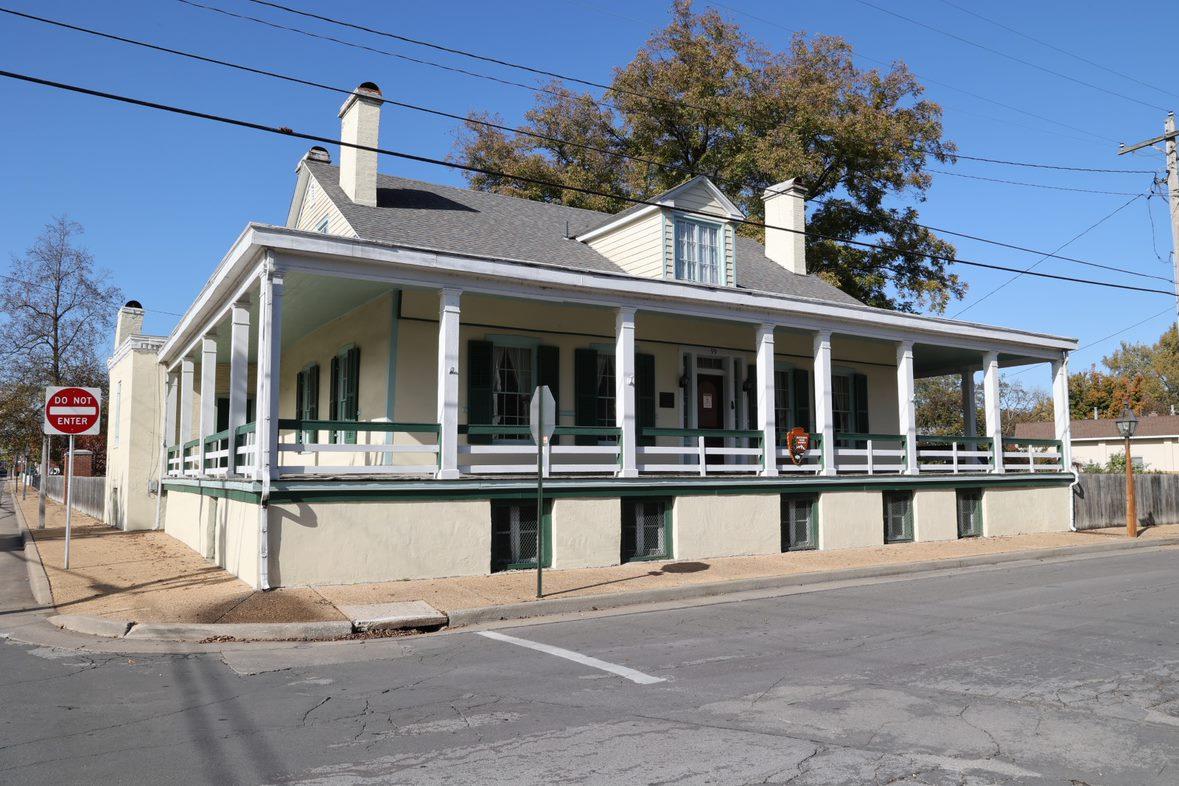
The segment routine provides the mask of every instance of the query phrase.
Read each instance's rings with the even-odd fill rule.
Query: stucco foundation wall
[[[673,559],[694,559],[757,554],[778,553],[781,549],[780,510],[780,497],[776,494],[751,494],[753,495],[684,496],[675,498],[672,523]]]
[[[227,570],[255,588],[259,587],[259,508],[256,504],[194,493],[174,491],[167,492],[164,509],[164,531],[210,561]]]
[[[314,584],[340,584],[484,574],[490,573],[491,530],[489,501],[398,502],[322,502],[311,504],[282,503],[269,507],[270,579],[272,586],[296,586]]]
[[[820,550],[877,546],[884,544],[882,494],[878,491],[825,491],[820,495],[818,521]]]
[[[164,531],[198,553],[204,553],[201,523],[206,516],[211,502],[211,498],[200,494],[172,491],[166,493],[166,501],[164,507]]]
[[[991,488],[985,490],[982,503],[983,517],[983,534],[988,537],[1041,532],[1065,531],[1069,528],[1071,493],[1067,485],[1051,487]]]
[[[595,567],[619,564],[621,548],[621,507],[619,498],[565,499],[554,499],[552,510],[552,568],[560,569]]]
[[[956,540],[958,536],[957,527],[957,495],[954,489],[936,489],[934,490],[916,490],[913,497],[914,529],[914,541]]]

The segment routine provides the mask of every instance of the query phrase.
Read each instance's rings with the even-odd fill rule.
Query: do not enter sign
[[[99,424],[101,391],[97,388],[69,387],[46,387],[43,432],[50,435],[91,435],[99,433]]]

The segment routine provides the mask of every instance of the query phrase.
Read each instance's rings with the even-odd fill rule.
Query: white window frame
[[[328,216],[324,216],[321,220],[317,225],[315,231],[322,234],[329,234],[329,227],[330,221]]]
[[[727,286],[725,234],[725,224],[676,214],[672,219],[673,247],[673,266],[675,278],[682,281],[690,281],[710,285]],[[705,229],[714,230],[716,234],[715,253],[715,265],[716,277],[715,281],[704,279],[702,275],[688,276],[686,267],[681,258],[681,227],[691,227],[696,230]],[[695,263],[698,273],[702,272],[701,263],[698,259]],[[701,247],[697,241],[697,249]]]
[[[533,389],[535,389],[538,376],[538,357],[540,343],[539,339],[524,336],[506,335],[488,335],[484,339],[492,344],[492,425],[529,425],[529,423],[517,424],[496,424],[498,400],[497,386],[499,382],[497,363],[498,352],[502,349],[524,349],[530,353],[530,375]],[[517,443],[531,443],[531,437],[497,437],[492,439],[496,444]],[[530,398],[533,390],[527,390],[520,393],[526,398]]]

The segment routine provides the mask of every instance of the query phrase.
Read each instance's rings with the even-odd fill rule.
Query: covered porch
[[[1066,353],[1048,348],[1021,348],[873,328],[784,315],[772,319],[730,318],[637,298],[566,298],[516,287],[412,283],[388,275],[357,275],[270,256],[167,367],[163,463],[167,477],[264,480],[507,479],[536,472],[538,450],[529,433],[528,401],[536,385],[548,385],[558,401],[558,429],[540,459],[546,477],[633,478],[645,477],[806,478],[858,475],[962,475],[1059,473],[1069,469]],[[999,369],[1043,363],[1052,383],[1059,439],[1018,441],[1001,436]],[[924,435],[916,428],[915,380],[953,373],[961,376],[964,434]],[[797,426],[809,434],[809,449],[792,452],[785,435]],[[978,375],[983,387],[983,422],[979,425],[974,402]]]

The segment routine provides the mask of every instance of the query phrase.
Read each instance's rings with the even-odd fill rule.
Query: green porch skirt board
[[[790,478],[732,479],[639,478],[635,479],[545,479],[546,498],[719,496],[728,495],[835,492],[842,491],[898,491],[928,488],[1035,488],[1070,485],[1074,475],[1057,473],[1009,474],[978,476],[848,477],[819,480]],[[374,480],[317,480],[277,481],[271,484],[270,503],[419,501],[482,499],[535,499],[535,480],[524,478],[488,480],[469,479],[396,481]],[[164,482],[164,491],[199,494],[257,504],[261,502],[261,485],[250,481],[181,479],[169,479]]]

